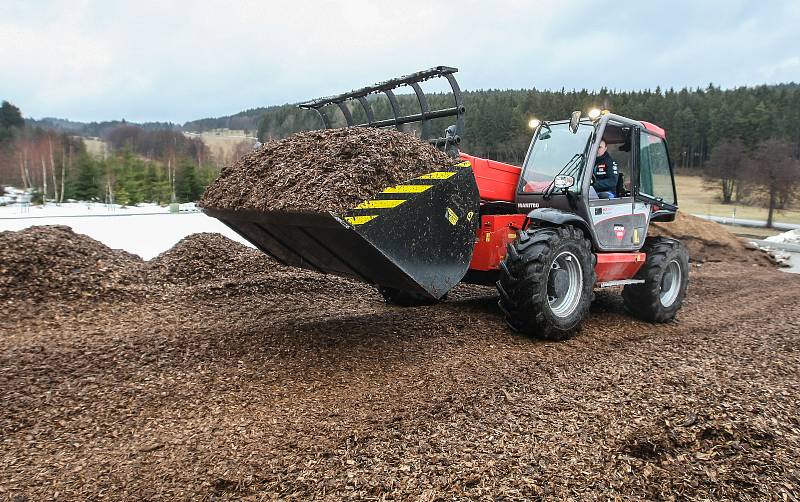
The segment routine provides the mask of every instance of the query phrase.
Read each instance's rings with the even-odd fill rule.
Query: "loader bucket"
[[[284,264],[357,279],[368,283],[410,291],[438,299],[462,279],[468,268],[472,255],[476,230],[479,223],[479,193],[471,167],[454,167],[453,170],[433,172],[386,189],[342,215],[330,211],[315,213],[308,212],[229,210],[202,208],[205,213],[218,219],[261,250]]]

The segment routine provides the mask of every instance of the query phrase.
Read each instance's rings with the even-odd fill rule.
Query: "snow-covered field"
[[[112,206],[98,203],[65,203],[61,205],[33,206],[25,207],[14,205],[0,207],[0,231],[19,230],[36,225],[65,225],[71,227],[75,232],[85,234],[113,248],[122,249],[136,254],[145,259],[150,259],[171,247],[181,239],[193,233],[206,232],[215,232],[220,233],[231,239],[247,244],[241,237],[217,220],[197,211],[192,204],[182,204],[180,213],[170,213],[169,208],[151,204],[129,207]]]

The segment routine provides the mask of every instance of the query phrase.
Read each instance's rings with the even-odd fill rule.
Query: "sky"
[[[58,117],[81,121],[117,120],[182,122],[201,118],[227,115],[251,108],[297,102],[333,94],[438,65],[457,66],[459,84],[464,90],[521,88],[556,89],[624,89],[704,87],[711,83],[727,88],[767,83],[800,82],[800,1],[705,1],[701,2],[535,1],[380,1],[228,1],[0,0],[0,98],[16,104],[27,118]]]

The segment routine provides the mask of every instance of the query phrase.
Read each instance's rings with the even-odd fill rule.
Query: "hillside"
[[[107,132],[124,125],[134,125],[148,130],[165,129],[176,129],[181,127],[177,124],[169,122],[145,122],[141,123],[129,122],[123,119],[119,120],[86,123],[67,119],[50,117],[45,117],[40,119],[26,118],[25,121],[27,126],[33,128],[51,129],[59,132],[63,132],[86,137],[101,137]]]

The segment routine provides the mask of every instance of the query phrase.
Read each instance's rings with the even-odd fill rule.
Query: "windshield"
[[[568,168],[560,174],[570,175],[576,178],[576,183],[569,189],[575,192],[580,191],[579,177],[586,160],[582,157],[593,130],[593,125],[581,123],[576,134],[571,131],[568,123],[560,123],[547,126],[543,125],[539,127],[538,135],[523,168],[523,179],[522,192],[527,193],[543,193],[559,172],[566,167]]]

